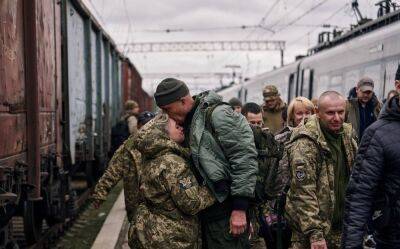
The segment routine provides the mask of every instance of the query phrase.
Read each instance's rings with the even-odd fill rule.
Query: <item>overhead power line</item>
[[[260,26],[264,26],[265,28],[264,22],[265,24],[265,21],[268,17],[272,11],[277,5],[281,0],[276,0],[267,11],[265,14],[260,20],[258,24]],[[255,31],[256,30],[253,30],[247,34],[245,38],[245,39],[249,39]],[[273,32],[275,32],[272,29],[268,28],[267,29],[268,31]]]
[[[136,31],[139,32],[145,32],[164,33],[187,32],[196,32],[209,31],[228,30],[243,29],[241,30],[250,29],[265,29],[267,28],[261,25],[239,25],[237,26],[223,26],[215,27],[195,28],[176,28],[156,29],[147,29]]]
[[[334,25],[328,26],[329,25],[324,26],[324,24],[322,26],[320,25],[307,32],[307,33],[299,37],[288,42],[288,44],[292,44],[307,36],[313,32],[317,29],[322,27],[323,28],[335,27]],[[346,3],[338,9],[328,17],[321,22],[323,23],[327,23],[330,20],[347,7],[348,7],[348,4]]]
[[[277,5],[281,0],[276,0],[272,6],[271,4],[271,6],[266,13],[261,19],[259,23],[260,24],[265,24],[266,19],[267,19]]]
[[[299,16],[294,19],[290,22],[285,25],[284,27],[277,31],[276,32],[276,33],[280,32],[299,21],[306,16],[315,10],[319,7],[326,3],[326,2],[330,0],[322,0],[322,1],[312,7]]]

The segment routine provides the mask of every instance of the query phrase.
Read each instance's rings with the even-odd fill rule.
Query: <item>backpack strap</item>
[[[215,109],[219,106],[223,105],[227,105],[231,107],[229,103],[223,102],[222,101],[215,104],[208,107],[207,106],[205,119],[206,123],[206,129],[210,132],[217,143],[218,145],[221,149],[226,159],[227,158],[228,158],[220,141],[215,131],[212,120],[212,114]],[[232,108],[233,110],[233,107]]]
[[[206,122],[206,129],[210,131],[212,133],[213,137],[217,137],[216,136],[215,130],[212,122],[212,114],[214,110],[218,107],[222,105],[227,105],[231,107],[229,103],[222,101],[207,107],[206,110],[206,114],[205,118]],[[233,107],[232,108],[233,110]]]

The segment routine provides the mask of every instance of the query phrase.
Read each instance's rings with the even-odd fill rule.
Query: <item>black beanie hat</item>
[[[157,106],[161,107],[169,104],[172,103],[189,94],[189,90],[187,86],[184,82],[177,79],[171,78],[167,78],[163,80],[162,80],[157,87],[156,91],[154,94],[154,96]]]
[[[398,68],[396,73],[395,80],[396,80],[400,81],[400,65],[399,63]]]
[[[239,106],[242,107],[242,105],[241,101],[237,98],[234,97],[230,99],[228,103],[233,107]]]

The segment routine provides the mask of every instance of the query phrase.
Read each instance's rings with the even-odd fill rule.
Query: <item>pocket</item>
[[[391,222],[391,218],[393,209],[391,208],[389,204],[389,200],[387,196],[384,196],[381,200],[377,201],[375,205],[375,209],[372,216],[372,226],[376,229],[380,230],[388,226]]]

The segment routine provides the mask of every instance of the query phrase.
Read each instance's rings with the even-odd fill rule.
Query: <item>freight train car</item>
[[[135,70],[132,74],[134,78],[130,84],[121,72],[125,62],[134,67],[116,48],[115,44],[81,2],[77,0],[54,1],[50,0],[0,1],[0,206],[0,248],[15,245],[14,231],[23,226],[25,243],[32,244],[39,240],[43,233],[43,225],[50,227],[74,216],[78,207],[107,163],[107,156],[110,146],[110,132],[112,125],[117,122],[122,112],[123,96],[127,96],[132,99],[139,99],[145,103],[152,101],[144,93],[138,81],[142,82],[139,73]],[[144,103],[145,108],[152,108]]]
[[[394,86],[394,78],[397,67],[400,61],[400,10],[396,10],[357,27],[346,33],[338,35],[332,40],[323,40],[316,46],[309,50],[308,55],[290,64],[275,70],[257,76],[245,83],[242,89],[238,89],[235,93],[238,97],[241,91],[247,91],[246,101],[262,102],[262,90],[265,85],[270,84],[276,85],[280,91],[284,100],[288,102],[296,96],[304,96],[310,98],[316,98],[325,90],[335,90],[345,95],[354,87],[359,79],[364,76],[371,77],[375,82],[375,93],[381,101]],[[229,90],[224,90],[219,93],[223,96]]]
[[[150,111],[153,109],[153,98],[148,95],[142,88],[142,78],[137,70],[133,64],[129,60],[125,59],[122,63],[122,72],[123,82],[127,82],[124,86],[124,94],[123,96],[124,102],[130,99],[137,101],[139,105],[141,110],[145,110]]]

